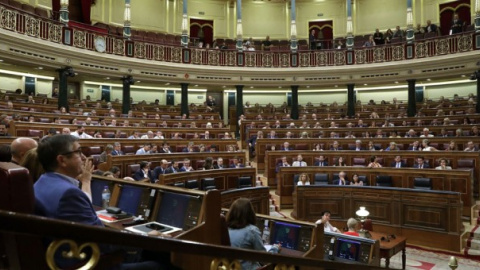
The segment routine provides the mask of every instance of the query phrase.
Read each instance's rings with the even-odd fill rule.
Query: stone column
[[[69,0],[61,0],[60,3],[60,8],[59,12],[60,14],[60,18],[59,18],[61,23],[65,24],[65,26],[68,26],[69,20],[69,8],[68,10],[69,4]]]
[[[134,80],[132,76],[123,76],[121,80],[122,80],[123,85],[122,90],[122,114],[128,114],[128,113],[130,110],[130,86],[134,84]]]
[[[186,47],[188,47],[189,41],[189,27],[188,23],[187,6],[187,0],[183,0],[183,7],[182,24],[182,28],[181,26],[182,31],[181,46]]]
[[[181,113],[182,117],[185,113],[186,114],[188,118],[189,115],[189,111],[188,94],[188,83],[181,83]]]
[[[475,19],[475,30],[477,33],[480,32],[480,0],[476,0],[475,3],[475,14],[476,12]]]
[[[476,94],[477,98],[476,109],[476,113],[480,113],[480,98],[479,100],[480,94],[480,71],[476,71],[475,73],[477,82]]]
[[[354,44],[353,30],[352,13],[352,0],[346,0],[347,6],[347,33],[346,46],[348,50],[353,50]]]
[[[290,40],[291,40],[290,46],[291,52],[297,52],[298,48],[297,36],[296,19],[296,2],[295,0],[291,0],[291,36]]]
[[[407,24],[406,39],[408,44],[413,43],[414,39],[413,19],[412,2],[412,0],[407,0]]]
[[[131,15],[130,4],[130,0],[125,0],[124,20],[123,37],[126,39],[130,39],[131,37]]]
[[[354,92],[354,88],[355,84],[347,84],[347,98],[348,102],[347,115],[348,116],[353,118],[355,115],[355,108],[356,102],[354,96],[355,98]]]
[[[73,77],[76,75],[75,74],[72,67],[66,67],[56,70],[59,74],[59,89],[58,104],[58,108],[59,110],[62,106],[63,107],[65,108],[67,112],[69,112],[68,95],[68,77]]]
[[[416,114],[416,93],[415,86],[416,80],[414,79],[409,79],[408,81],[407,79],[408,85],[408,103],[407,116],[410,117],[414,117]]]
[[[236,5],[237,11],[237,38],[236,49],[241,52],[243,51],[243,36],[242,17],[242,13],[241,9],[242,5],[242,1],[241,0],[237,0],[237,7]],[[250,45],[253,46],[253,44]]]
[[[291,94],[292,98],[291,111],[291,118],[297,120],[298,120],[299,116],[298,107],[298,90],[299,86],[291,86]]]
[[[242,85],[236,85],[236,114],[237,120],[240,119],[240,116],[243,115],[244,111],[243,110],[243,90],[244,86]],[[237,122],[236,125],[237,126],[236,133],[237,138],[240,136],[239,131],[240,131],[240,127]]]

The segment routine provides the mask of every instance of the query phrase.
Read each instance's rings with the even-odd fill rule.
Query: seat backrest
[[[102,152],[102,148],[99,146],[90,146],[89,149],[89,154],[90,156],[93,155],[101,154]]]
[[[229,236],[228,227],[225,216],[222,213],[220,216],[220,231],[221,241],[221,245],[226,246],[230,246],[231,244]]]
[[[370,219],[365,219],[363,226],[363,230],[364,229],[368,231],[373,231],[373,227],[372,220]]]
[[[416,189],[426,190],[430,190],[432,189],[431,180],[430,178],[425,178],[417,177],[419,178],[414,178],[414,184],[413,188]]]
[[[27,137],[35,137],[42,138],[43,136],[43,131],[41,130],[35,130],[29,129],[27,133]]]
[[[329,183],[329,175],[324,173],[316,173],[314,177],[314,184],[317,185],[328,185]]]
[[[185,187],[189,189],[199,189],[199,185],[198,180],[194,179],[192,180],[187,180],[185,184]]]
[[[392,180],[391,176],[381,175],[377,175],[376,178],[376,186],[391,187],[392,185]]]
[[[308,149],[307,144],[295,144],[294,148],[296,149],[294,150],[306,150]]]
[[[133,177],[134,173],[138,171],[139,169],[140,171],[140,165],[138,164],[129,164],[127,167],[127,173],[126,175],[130,177]]]
[[[360,167],[364,167],[366,164],[366,159],[364,158],[353,158],[353,162],[352,166]]]
[[[298,180],[299,182],[299,177],[300,175],[299,174],[295,174],[293,178],[293,181],[294,185],[297,185]]]
[[[252,180],[250,176],[240,176],[242,177],[238,177],[237,182],[238,189],[239,188],[243,188],[252,187]]]
[[[359,175],[358,178],[359,181],[363,182],[364,187],[365,186],[368,186],[369,184],[367,177],[364,175]]]
[[[7,162],[0,162],[0,209],[5,210],[29,214],[33,213],[35,200],[33,189],[33,183],[28,171],[26,168]]]
[[[458,159],[457,162],[457,169],[472,168],[474,168],[474,160],[472,159]]]
[[[204,178],[200,180],[202,181],[201,182],[202,190],[207,190],[216,189],[216,185],[215,180],[214,178]]]
[[[132,154],[136,153],[136,150],[134,146],[132,145],[122,145],[122,147],[124,154]]]

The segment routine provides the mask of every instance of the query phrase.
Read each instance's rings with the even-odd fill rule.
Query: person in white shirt
[[[331,225],[329,221],[330,219],[330,215],[331,215],[330,211],[324,211],[322,214],[322,215],[321,219],[317,220],[316,223],[317,225],[322,224],[324,225],[324,231],[327,232],[333,232],[340,233],[340,231],[335,227]]]
[[[297,157],[297,160],[293,162],[292,167],[303,167],[308,166],[306,162],[302,160],[304,159],[303,158],[301,154],[300,153]]]
[[[78,138],[85,139],[89,139],[93,137],[91,136],[85,132],[85,130],[83,126],[79,125],[78,127],[77,125],[77,130],[74,132],[73,132],[69,134]]]
[[[136,151],[136,155],[141,155],[148,154],[150,153],[151,145],[152,144],[145,144],[144,146]]]
[[[154,139],[165,139],[163,135],[162,131],[157,131],[156,136],[155,135]]]
[[[298,186],[309,185],[310,185],[310,180],[308,174],[304,173],[302,173],[299,177],[297,184]]]
[[[440,158],[439,163],[440,161],[440,166],[435,167],[436,170],[452,170],[452,167],[451,166],[447,166],[447,164],[448,164],[446,159],[444,158]]]
[[[424,128],[423,131],[422,135],[419,136],[422,137],[434,137],[434,135],[429,133],[429,129],[428,128]]]

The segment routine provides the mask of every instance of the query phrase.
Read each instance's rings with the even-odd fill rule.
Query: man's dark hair
[[[58,166],[57,161],[57,156],[61,154],[67,153],[72,150],[74,142],[80,140],[76,137],[69,135],[58,134],[58,135],[46,138],[38,145],[37,152],[40,162],[46,172],[51,172],[55,170]]]
[[[11,149],[10,145],[4,144],[6,145],[0,145],[0,162],[11,162],[12,155],[11,154]]]
[[[332,215],[330,214],[332,213],[328,210],[321,212],[321,217],[322,217],[326,214]]]
[[[140,169],[143,169],[149,166],[151,164],[149,162],[145,161],[141,161],[139,165],[140,165]]]

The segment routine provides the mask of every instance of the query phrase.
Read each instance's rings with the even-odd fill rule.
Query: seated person
[[[266,39],[266,40],[262,42],[262,50],[266,50],[269,51],[272,46],[272,41],[271,43],[270,38],[267,34]]]
[[[367,167],[370,168],[380,168],[383,166],[378,162],[378,158],[375,156],[371,156],[370,158],[370,162]]]
[[[353,218],[349,218],[347,222],[348,231],[346,232],[344,232],[344,234],[352,236],[356,236],[358,237],[360,236],[358,232],[357,233],[356,228],[358,223],[357,220]]]
[[[352,182],[351,180],[350,185],[358,186],[362,186],[364,185],[363,181],[359,180],[359,177],[357,173],[354,173],[352,177]]]
[[[153,173],[150,169],[150,163],[146,161],[141,161],[140,164],[140,168],[139,170],[135,172],[133,176],[134,180],[138,181],[146,179],[149,179],[153,184],[155,181],[153,177]]]
[[[316,161],[314,165],[314,166],[318,166],[322,167],[324,166],[328,166],[328,161],[326,161],[324,156],[323,155],[319,156],[317,163]]]
[[[321,213],[321,219],[317,220],[316,223],[317,225],[322,224],[324,225],[324,231],[327,232],[331,232],[340,233],[340,232],[337,228],[332,226],[329,221],[330,219],[331,214],[328,210]]]
[[[308,174],[304,173],[302,173],[299,177],[299,179],[297,183],[298,186],[309,185],[310,185],[310,180]]]
[[[278,163],[276,167],[276,173],[278,173],[281,166],[282,167],[288,167],[292,166],[288,163],[287,158],[288,157],[284,156],[281,158],[281,162]]]
[[[256,216],[252,205],[249,199],[245,198],[239,198],[232,204],[226,217],[226,221],[228,228],[231,246],[241,248],[262,251],[266,251],[266,250],[263,244],[260,231],[256,225]],[[242,269],[256,269],[261,266],[259,262],[241,260]],[[279,245],[274,245],[268,252],[278,253],[280,249]]]
[[[302,160],[304,159],[303,158],[301,154],[300,153],[297,157],[296,162],[295,160],[292,164],[292,167],[303,167],[308,166],[306,162]]]
[[[439,162],[440,164],[440,166],[435,167],[435,169],[440,170],[452,170],[452,167],[451,166],[447,166],[448,162],[447,163],[447,159],[443,158],[440,158]]]
[[[246,167],[240,162],[240,159],[236,158],[233,159],[233,163],[231,163],[229,167],[232,168],[242,168]]]
[[[350,185],[350,183],[346,178],[346,173],[342,171],[339,174],[339,179],[335,179],[337,180],[333,181],[333,185],[342,185],[342,186],[346,185]]]

